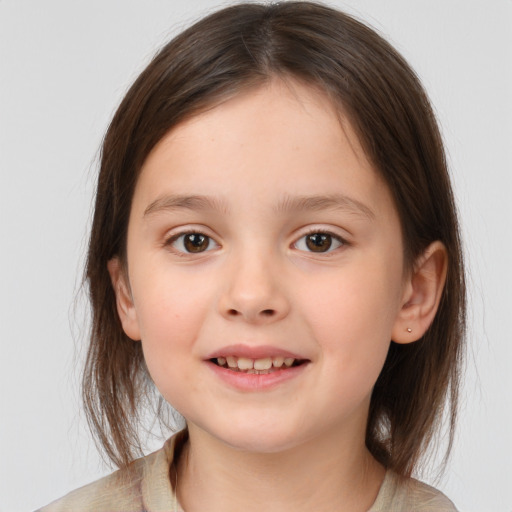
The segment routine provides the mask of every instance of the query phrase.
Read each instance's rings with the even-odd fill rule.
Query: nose
[[[254,324],[266,324],[280,320],[287,316],[290,310],[290,304],[287,296],[284,276],[270,259],[254,254],[247,258],[240,257],[232,263],[226,273],[227,274],[219,304],[220,313],[229,320],[241,320]]]

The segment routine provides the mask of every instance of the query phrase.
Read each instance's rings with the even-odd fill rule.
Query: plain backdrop
[[[213,0],[0,0],[0,507],[0,512],[15,512],[37,508],[75,488],[111,471],[100,462],[79,407],[78,381],[86,323],[84,302],[77,301],[91,208],[97,153],[104,131],[124,92],[162,43],[201,16],[221,5]],[[444,478],[436,484],[464,511],[512,511],[512,380],[511,293],[512,212],[512,0],[332,0],[331,5],[346,9],[381,32],[403,53],[421,77],[437,111],[448,151],[455,190],[461,214],[470,276],[470,337],[459,429],[453,454]]]

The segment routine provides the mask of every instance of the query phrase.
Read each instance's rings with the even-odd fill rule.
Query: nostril
[[[248,312],[247,314],[242,311],[233,308],[226,310],[226,314],[230,317],[244,316],[248,319],[253,319],[265,317],[263,318],[269,318],[274,317],[277,313],[275,309],[268,309],[262,310],[258,313],[254,312]]]

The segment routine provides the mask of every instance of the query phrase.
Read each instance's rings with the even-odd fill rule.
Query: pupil
[[[200,234],[195,234],[191,233],[193,234],[188,234],[185,238],[184,243],[185,247],[188,252],[192,252],[194,253],[201,252],[207,248],[209,244],[208,237],[204,235]]]
[[[331,247],[332,243],[332,239],[331,235],[318,233],[314,233],[316,234],[309,235],[306,240],[306,244],[309,249],[314,252],[325,252]]]

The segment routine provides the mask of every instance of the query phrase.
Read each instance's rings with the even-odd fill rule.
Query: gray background
[[[0,0],[0,507],[0,512],[30,510],[110,471],[101,464],[86,429],[77,394],[77,377],[82,355],[80,350],[86,325],[84,302],[76,301],[86,243],[98,147],[107,124],[124,92],[161,43],[196,19],[221,4],[210,1],[142,0]],[[512,511],[512,404],[511,281],[512,97],[512,0],[339,0],[330,4],[347,9],[382,32],[407,58],[423,80],[438,113],[447,147],[462,219],[470,273],[471,309],[468,361],[458,435],[451,460],[444,478],[436,484],[464,511]]]

